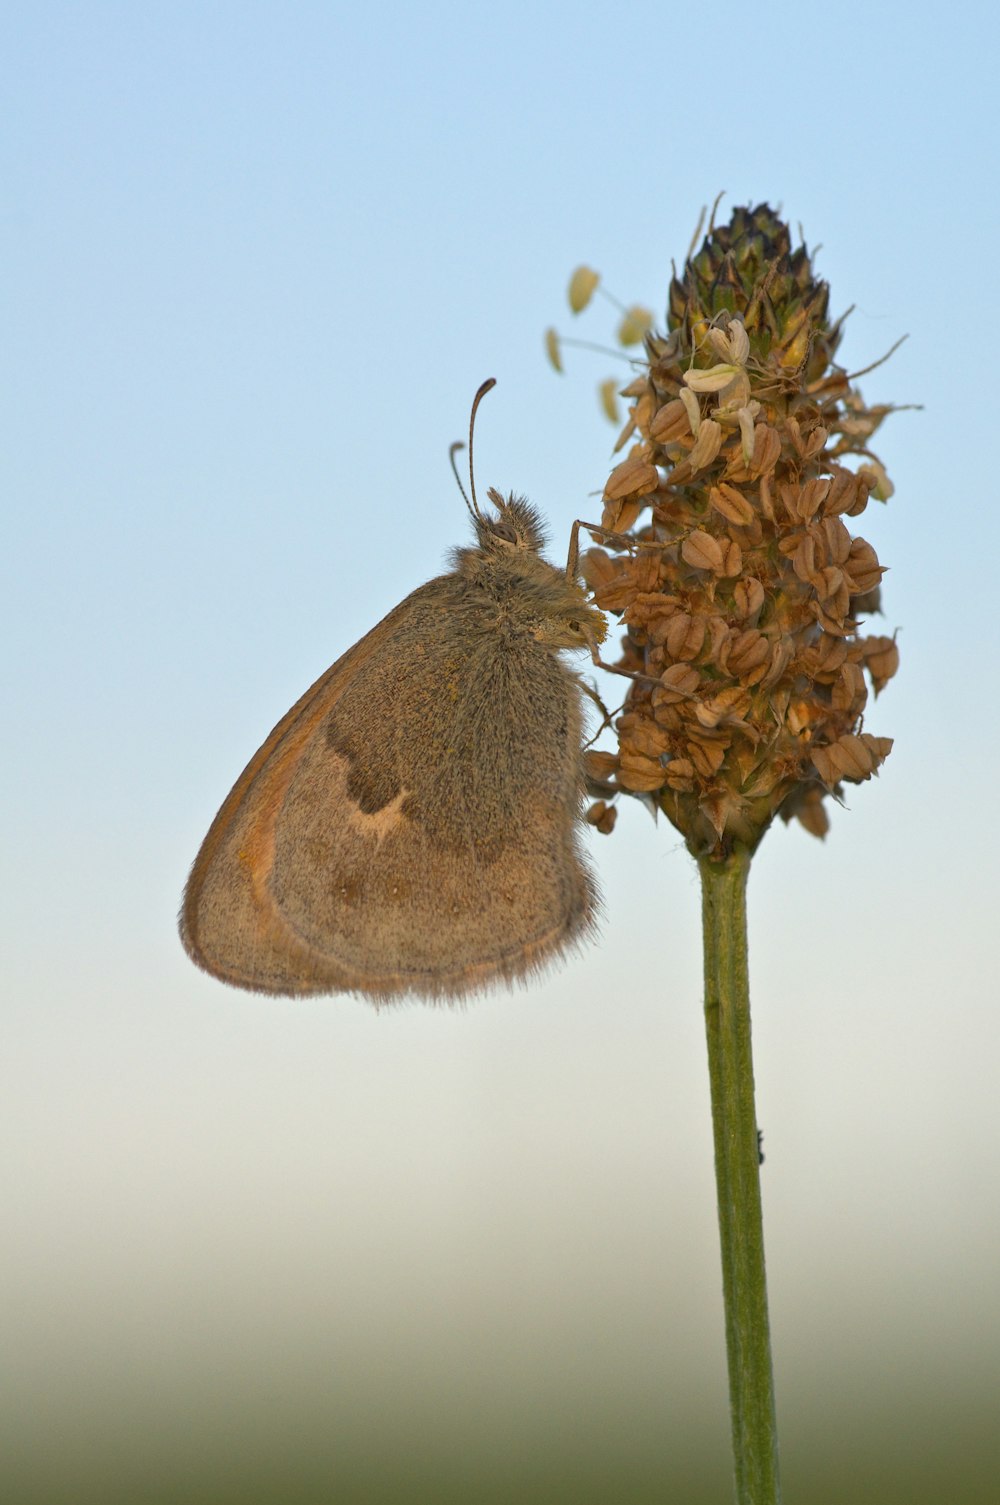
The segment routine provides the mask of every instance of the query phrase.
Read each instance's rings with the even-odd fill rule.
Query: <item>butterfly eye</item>
[[[516,532],[512,524],[503,520],[501,520],[493,524],[493,535],[502,541],[513,544],[517,542],[517,537]]]

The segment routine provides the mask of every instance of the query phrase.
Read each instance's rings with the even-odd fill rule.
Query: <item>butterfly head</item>
[[[473,518],[479,547],[488,555],[503,557],[526,553],[540,554],[545,542],[545,535],[539,514],[525,498],[516,496],[512,493],[506,498],[494,487],[486,493],[495,511],[495,517],[482,512]]]

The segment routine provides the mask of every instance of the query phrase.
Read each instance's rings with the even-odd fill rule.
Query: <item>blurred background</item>
[[[902,669],[865,723],[897,741],[881,780],[852,789],[824,844],[781,826],[764,841],[751,878],[751,962],[768,1259],[785,1498],[800,1505],[996,1500],[1000,1347],[996,942],[998,547],[991,279],[996,243],[995,15],[984,6],[871,5],[863,17],[797,4],[474,5],[11,3],[2,21],[5,284],[3,639],[7,650],[3,964],[2,1498],[14,1505],[69,1501],[727,1501],[731,1469],[694,867],[670,827],[629,803],[611,839],[590,836],[607,903],[602,942],[542,983],[454,1011],[245,996],[198,974],[180,950],[174,918],[188,867],[220,801],[269,728],[315,677],[467,538],[467,518],[446,462],[482,378],[499,378],[476,431],[479,485],[524,490],[547,515],[559,559],[573,518],[594,516],[614,437],[595,396],[609,361],[570,351],[562,378],[544,362],[543,328],[607,340],[615,318],[595,307],[574,330],[564,290],[573,266],[590,261],[620,296],[661,310],[703,204],[773,202],[805,233],[838,313],[854,303],[840,359],[864,368],[907,332],[910,341],[860,384],[868,400],[926,404],[890,419],[875,442],[897,489],[859,523],[890,570],[882,631],[900,630]]]

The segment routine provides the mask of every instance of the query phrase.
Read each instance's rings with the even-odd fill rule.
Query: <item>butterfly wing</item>
[[[280,722],[244,771],[216,818],[193,867],[181,914],[181,939],[197,964],[228,983],[277,994],[360,992],[378,1003],[409,993],[431,998],[455,997],[532,972],[577,940],[593,923],[597,895],[579,849],[581,722],[577,682],[554,655],[528,643],[503,644],[494,632],[476,632],[459,579],[446,575],[415,592],[321,677]]]

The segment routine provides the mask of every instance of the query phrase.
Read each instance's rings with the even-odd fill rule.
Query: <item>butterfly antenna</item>
[[[478,407],[482,399],[496,384],[496,378],[489,378],[480,386],[474,398],[470,416],[469,443],[469,472],[474,516],[481,517],[476,496],[474,475],[473,454],[474,427]]]
[[[474,398],[470,417],[469,440],[469,475],[472,498],[471,503],[462,483],[455,461],[455,455],[465,446],[460,442],[455,442],[450,446],[449,457],[455,479],[468,509],[474,520],[481,523],[485,521],[479,508],[476,496],[473,461],[473,447],[475,419],[478,407],[482,399],[496,384],[496,378],[489,378],[481,385]]]
[[[449,449],[449,458],[454,477],[467,507],[475,520],[475,515],[459,474],[455,458],[457,453],[466,447],[460,440],[452,443]]]

